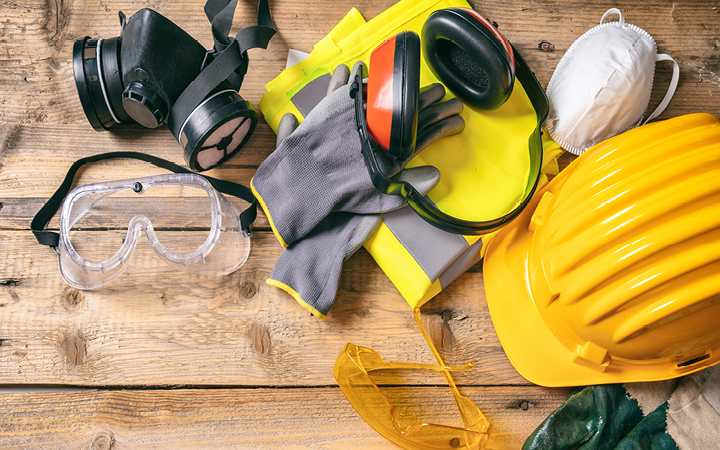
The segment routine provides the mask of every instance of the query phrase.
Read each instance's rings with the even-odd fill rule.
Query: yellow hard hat
[[[594,146],[576,160],[534,196],[524,212],[491,240],[484,260],[484,279],[488,305],[499,338],[512,364],[527,380],[546,387],[664,380],[688,374],[720,362],[720,120],[709,114],[692,114],[639,127]]]

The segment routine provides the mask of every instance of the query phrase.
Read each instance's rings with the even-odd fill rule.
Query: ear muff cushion
[[[514,84],[515,74],[514,58],[510,45],[492,25],[474,11],[464,8],[451,8],[433,12],[425,23],[422,30],[423,55],[430,68],[437,78],[460,99],[474,108],[482,110],[496,110],[509,98]]]
[[[393,90],[394,100],[390,153],[401,159],[408,159],[413,153],[415,148],[417,132],[418,108],[420,84],[420,38],[415,32],[405,32],[397,36],[394,63]]]
[[[384,42],[373,51],[370,62],[367,96],[367,121],[368,131],[375,141],[397,158],[406,159],[414,152],[417,129],[420,67],[420,40],[415,32],[403,32]]]

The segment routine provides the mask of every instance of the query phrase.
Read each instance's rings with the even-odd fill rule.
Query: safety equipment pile
[[[404,206],[402,198],[383,194],[376,190],[365,167],[355,120],[355,104],[349,93],[348,70],[339,68],[331,87],[340,86],[316,106],[299,126],[286,137],[280,132],[278,148],[260,165],[250,185],[267,215],[276,236],[286,249],[276,263],[267,283],[287,291],[303,306],[318,317],[324,318],[334,302],[343,261],[357,250],[378,225],[381,214]],[[418,125],[419,140],[414,151],[419,152],[438,139],[461,132],[465,126],[460,114],[464,105],[456,98],[437,104],[445,95],[445,90],[439,83],[422,90],[419,103],[423,118]],[[437,169],[430,167],[418,167],[401,172],[407,160],[384,158],[384,170],[391,175],[400,174],[408,180],[414,180],[425,193],[435,185],[439,177]],[[295,121],[294,115],[289,115],[287,120]]]
[[[504,106],[496,111],[482,113],[466,106],[461,115],[467,125],[462,133],[435,142],[409,162],[408,167],[434,166],[442,173],[441,181],[428,193],[428,197],[439,209],[455,216],[478,220],[495,218],[512,209],[523,197],[532,176],[527,140],[537,125],[536,113],[523,85],[516,80],[512,94]],[[276,131],[282,116],[290,111],[301,121],[324,96],[333,70],[340,64],[352,65],[360,60],[367,64],[372,50],[385,40],[402,31],[411,30],[419,34],[431,13],[439,9],[470,6],[465,0],[402,0],[367,23],[354,9],[322,40],[316,45],[311,57],[285,70],[265,86],[268,90],[259,104],[268,123]],[[427,223],[406,207],[385,214],[375,233],[365,242],[364,246],[412,307],[424,304],[481,259],[484,243],[480,236],[462,236],[444,232]],[[562,150],[545,152],[541,165],[544,172],[557,172],[556,158]],[[420,85],[425,86],[438,81],[426,64],[421,64]],[[544,173],[537,185],[543,185],[547,180]],[[506,120],[510,113],[514,120]]]

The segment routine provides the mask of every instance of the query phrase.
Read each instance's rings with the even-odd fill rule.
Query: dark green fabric
[[[668,403],[664,403],[644,417],[636,400],[632,399],[623,385],[613,384],[587,387],[572,391],[564,403],[541,424],[528,438],[523,446],[523,450],[679,450],[671,436],[666,432]]]
[[[615,450],[617,444],[631,432],[644,418],[636,400],[630,398],[622,384],[589,386],[572,395],[530,435],[523,446],[523,450]]]
[[[668,403],[666,402],[643,418],[641,422],[616,446],[614,450],[679,450],[676,444],[670,435],[666,432]]]

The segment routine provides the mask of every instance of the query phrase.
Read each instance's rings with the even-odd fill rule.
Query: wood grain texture
[[[103,288],[86,292],[69,288],[60,277],[55,253],[36,243],[28,228],[32,216],[53,193],[74,160],[104,151],[140,150],[184,165],[181,149],[165,127],[152,131],[130,125],[97,134],[87,122],[78,99],[72,72],[72,45],[77,37],[106,38],[119,35],[118,9],[129,15],[146,6],[168,17],[207,47],[211,45],[209,26],[203,12],[204,0],[177,2],[162,0],[8,0],[0,3],[0,447],[16,449],[55,449],[398,448],[379,435],[357,415],[338,388],[331,372],[337,356],[346,341],[373,348],[389,361],[434,362],[405,302],[365,250],[361,250],[345,264],[335,305],[324,322],[311,317],[287,294],[264,283],[281,251],[262,213],[258,217],[251,256],[244,268],[228,277],[199,277],[169,270],[146,246],[141,246],[126,274]],[[601,2],[540,0],[529,2],[472,2],[476,10],[495,21],[522,54],[545,87],[559,60],[575,39],[597,24],[607,8],[621,7],[627,21],[648,31],[656,40],[660,52],[671,54],[680,63],[680,85],[662,119],[699,111],[720,115],[720,4],[717,0]],[[508,362],[493,328],[484,293],[482,269],[479,263],[422,308],[424,324],[450,365],[475,361],[478,367],[455,377],[463,393],[477,403],[495,427],[490,449],[519,449],[526,436],[563,401],[569,390],[532,387]],[[369,20],[393,4],[396,0],[272,0],[271,8],[278,31],[267,50],[250,50],[250,67],[240,94],[257,106],[266,85],[284,68],[288,48],[308,51],[354,6]],[[255,133],[239,154],[209,175],[248,185],[258,166],[274,148],[275,136],[262,118]],[[457,412],[438,374],[403,373],[403,384],[385,390],[400,401],[412,395],[427,399],[440,420],[453,420]],[[142,162],[107,161],[85,168],[75,182],[80,184],[165,173]],[[256,1],[239,0],[232,33],[254,22]],[[650,108],[660,102],[672,74],[669,63],[659,63]],[[160,207],[157,223],[162,228],[185,222],[171,198]],[[52,385],[51,392],[7,393],[20,387],[41,388]],[[93,388],[74,392],[53,391],[62,386]],[[395,384],[396,377],[377,377],[378,384]],[[575,158],[568,153],[559,160],[563,168]],[[99,237],[103,224],[99,221],[90,234]]]
[[[167,130],[147,130],[137,126],[130,126],[111,133],[98,133],[85,125],[23,124],[0,124],[0,229],[28,229],[31,219],[61,184],[68,170],[76,160],[100,153],[119,151],[135,151],[153,155],[186,167],[181,148]],[[274,149],[275,135],[269,127],[259,127],[241,151],[227,163],[204,173],[210,176],[250,186],[250,181],[258,166]],[[78,172],[73,186],[168,173],[164,170],[142,161],[129,159],[116,159],[89,164]],[[182,219],[176,211],[173,201],[167,201],[157,215],[165,220],[159,226],[179,225]],[[259,216],[254,225],[257,229],[269,229],[268,221],[259,207]],[[248,206],[245,202],[232,197],[228,197],[242,209]],[[58,228],[59,213],[50,224],[50,228]],[[139,202],[149,203],[143,198],[138,198]]]
[[[82,125],[0,125],[0,136],[2,147],[0,154],[0,198],[38,196],[49,197],[62,181],[71,165],[78,159],[100,153],[116,151],[131,151],[147,153],[186,166],[181,148],[169,132],[161,130],[147,130],[137,126],[119,129],[117,133],[98,133]],[[275,136],[268,126],[258,129],[239,153],[229,161],[216,169],[204,172],[208,175],[248,185],[257,167],[274,149]],[[135,160],[109,160],[88,165],[86,169],[82,169],[76,180],[78,185],[101,181],[114,180],[168,172],[146,162]]]
[[[242,269],[226,277],[199,276],[171,270],[141,241],[126,273],[103,288],[82,292],[68,287],[59,275],[56,256],[50,248],[37,244],[29,231],[0,233],[0,247],[5,255],[0,261],[0,384],[64,384],[93,386],[194,385],[312,386],[333,384],[332,367],[342,346],[348,342],[373,348],[389,360],[433,362],[432,356],[416,327],[409,307],[364,249],[346,263],[334,306],[325,322],[310,316],[290,295],[264,283],[282,249],[269,232],[254,233],[251,257]],[[450,364],[478,363],[473,371],[457,375],[460,384],[528,384],[510,365],[493,330],[482,286],[482,275],[479,264],[423,308],[426,327]],[[429,374],[413,380],[418,383],[433,382],[435,375]],[[117,234],[118,246],[124,236]]]
[[[122,10],[129,15],[142,7],[153,8],[178,24],[207,48],[212,42],[209,25],[202,11],[203,0],[194,0],[180,3],[156,0],[140,4],[128,1],[72,2],[58,0],[48,1],[34,0],[27,2],[4,2],[0,27],[0,78],[7,87],[0,92],[0,116],[5,123],[74,123],[87,125],[75,90],[71,64],[73,40],[86,35],[107,38],[119,35],[117,11]],[[718,53],[720,13],[717,1],[698,0],[683,2],[652,0],[630,2],[621,6],[627,21],[643,28],[656,39],[660,51],[673,55],[681,66],[681,81],[675,98],[661,118],[696,112],[720,113],[720,57]],[[501,30],[524,56],[543,86],[547,84],[558,61],[576,38],[597,24],[605,10],[619,6],[613,1],[587,2],[574,0],[559,2],[545,0],[528,3],[518,2],[473,2],[475,9],[498,23]],[[308,52],[353,5],[369,20],[396,2],[390,0],[359,2],[322,0],[313,3],[312,9],[303,1],[272,2],[271,7],[274,20],[279,31],[267,50],[250,50],[251,66],[241,94],[256,105],[264,91],[262,87],[284,68],[287,50],[292,48]],[[232,33],[254,22],[255,2],[239,1]],[[670,65],[658,64],[652,104],[659,103],[671,74]]]
[[[247,389],[54,392],[0,395],[0,447],[16,449],[114,449],[268,449],[273,448],[296,449],[364,449],[371,448],[394,449],[400,448],[384,438],[369,426],[354,410],[337,387],[303,389]],[[475,402],[493,425],[489,449],[519,448],[527,435],[564,400],[568,389],[547,390],[535,387],[462,387],[463,394]],[[397,387],[385,389],[391,399],[421,396],[428,401],[423,405],[436,413],[420,410],[420,418],[442,417],[447,424],[460,425],[457,408],[442,387]]]

